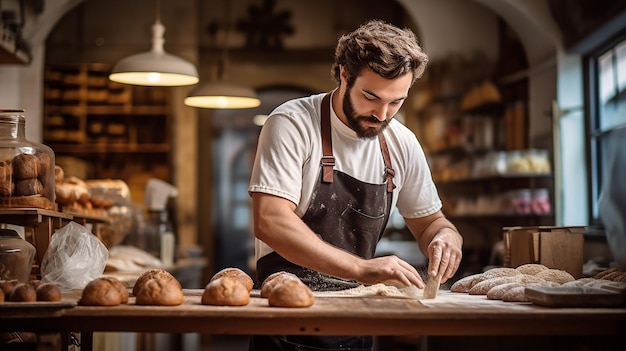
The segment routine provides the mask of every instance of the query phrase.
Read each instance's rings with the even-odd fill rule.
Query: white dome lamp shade
[[[164,37],[165,28],[159,21],[157,8],[157,18],[156,22],[152,27],[152,47],[151,51],[132,55],[121,60],[115,65],[109,79],[116,82],[127,84],[149,86],[184,86],[197,84],[199,80],[199,76],[196,68],[191,62],[165,52],[164,47]]]
[[[188,106],[200,108],[223,109],[241,109],[258,107],[261,103],[253,89],[224,80],[217,80],[219,81],[205,83],[200,85],[190,92],[188,96],[184,99],[184,104]]]

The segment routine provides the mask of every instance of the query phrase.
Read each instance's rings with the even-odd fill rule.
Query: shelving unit
[[[170,165],[171,140],[170,129],[172,112],[169,95],[167,88],[133,86],[113,82],[107,78],[112,66],[106,64],[92,63],[81,64],[49,65],[45,70],[44,113],[44,143],[53,149],[58,163],[63,167],[72,170],[83,170],[82,174],[71,174],[82,178],[97,179],[108,178],[121,179],[127,182],[135,199],[141,203],[146,178],[157,177],[167,181],[171,178]]]

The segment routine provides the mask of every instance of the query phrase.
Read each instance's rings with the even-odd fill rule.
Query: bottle
[[[14,110],[0,109],[0,208],[40,208],[50,210],[55,209],[55,155],[51,148],[43,144],[30,141],[25,138],[25,119],[24,110]]]

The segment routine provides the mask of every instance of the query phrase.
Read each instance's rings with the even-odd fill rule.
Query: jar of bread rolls
[[[27,140],[25,136],[25,115],[24,110],[14,110],[0,109],[0,208],[37,208],[53,210],[55,202],[55,177],[54,173],[55,159],[53,149],[43,144]]]

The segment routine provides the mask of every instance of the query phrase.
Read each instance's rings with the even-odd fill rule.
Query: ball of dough
[[[37,300],[37,296],[35,288],[31,285],[26,283],[18,283],[12,290],[9,295],[8,301],[15,302],[34,302]]]
[[[267,298],[274,287],[285,282],[289,280],[300,280],[295,274],[289,272],[283,271],[279,271],[281,272],[276,272],[268,276],[263,282],[261,287],[260,296],[264,298]]]
[[[135,303],[139,305],[173,306],[182,304],[184,300],[184,296],[181,285],[177,280],[153,278],[146,281],[139,289],[136,296]]]
[[[492,268],[482,273],[482,275],[479,279],[475,284],[481,281],[496,277],[510,276],[523,274],[514,268],[508,267],[495,267],[497,268]]]
[[[536,264],[531,263],[527,264],[524,264],[517,267],[515,269],[521,273],[526,274],[535,275],[540,272],[549,269],[547,266],[540,264]]]
[[[299,307],[309,307],[314,304],[315,298],[310,288],[301,281],[299,280],[289,280],[279,284],[272,289],[268,297],[268,302],[271,307],[288,307],[292,308]]]
[[[223,269],[215,274],[211,279],[212,280],[217,279],[223,277],[232,277],[240,281],[246,288],[250,292],[253,288],[254,283],[252,278],[246,273],[242,270],[238,268],[231,267]]]
[[[550,269],[539,272],[534,276],[548,281],[555,282],[561,284],[575,280],[575,278],[569,273],[567,271],[555,269]]]
[[[37,301],[47,301],[54,302],[62,300],[62,295],[60,290],[55,284],[51,283],[44,283],[39,285],[36,289],[36,297]]]
[[[86,285],[78,302],[79,305],[90,306],[115,306],[122,303],[122,298],[117,288],[110,280],[103,277],[99,277],[91,281]]]
[[[227,276],[223,276],[212,280],[206,285],[200,302],[205,305],[232,306],[243,306],[248,304],[250,300],[249,290],[237,277]]]

